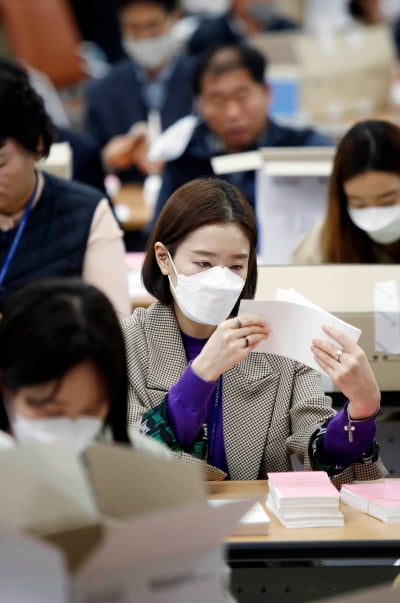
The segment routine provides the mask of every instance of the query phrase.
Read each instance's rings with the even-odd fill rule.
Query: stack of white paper
[[[295,528],[306,527],[343,526],[344,522],[343,516],[339,510],[339,493],[330,481],[325,471],[308,471],[306,472],[284,472],[268,473],[269,485],[269,494],[267,500],[267,506],[277,517],[285,527]]]
[[[256,501],[253,505],[241,518],[239,524],[236,525],[234,535],[241,535],[245,536],[252,535],[263,535],[269,532],[270,519],[260,502]],[[234,502],[234,501],[227,499],[209,499],[208,503],[212,506],[218,506],[228,504]]]
[[[342,486],[340,493],[340,497],[343,502],[354,508],[370,515],[387,523],[396,523],[400,522],[400,481],[392,479],[387,479],[370,483],[346,484]]]

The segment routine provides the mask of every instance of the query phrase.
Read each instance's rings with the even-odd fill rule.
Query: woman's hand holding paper
[[[238,362],[247,357],[249,353],[253,351],[259,342],[267,338],[269,334],[270,330],[269,326],[263,318],[254,315],[246,314],[235,318],[231,318],[220,323],[205,345],[202,351],[192,364],[192,369],[198,376],[207,381],[215,381],[222,373],[231,368]]]
[[[348,415],[355,420],[362,420],[373,416],[379,411],[380,401],[380,391],[371,367],[365,353],[357,343],[340,330],[330,326],[325,326],[323,331],[338,344],[319,339],[313,339],[311,349],[315,359],[318,364],[349,400]]]

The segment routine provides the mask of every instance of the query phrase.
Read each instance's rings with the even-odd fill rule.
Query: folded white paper
[[[359,339],[361,330],[338,318],[316,305],[293,290],[278,290],[279,300],[267,301],[242,300],[239,309],[239,314],[253,314],[261,316],[268,322],[271,328],[271,332],[268,338],[257,346],[256,351],[284,356],[301,362],[315,369],[320,372],[324,373],[314,359],[311,349],[313,339],[323,339],[341,347],[338,343],[327,335],[322,329],[323,325],[331,326],[341,330],[355,341]]]

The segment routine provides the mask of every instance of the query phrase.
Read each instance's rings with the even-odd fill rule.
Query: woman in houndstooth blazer
[[[314,340],[311,347],[315,358],[349,400],[339,413],[332,411],[330,398],[322,393],[320,373],[296,361],[276,355],[252,353],[257,344],[268,336],[270,328],[261,317],[250,315],[236,316],[239,299],[254,297],[257,278],[256,252],[257,234],[253,212],[238,190],[223,180],[209,178],[194,180],[179,188],[170,198],[159,217],[149,241],[143,272],[144,285],[159,300],[147,309],[140,308],[122,322],[127,351],[129,380],[128,421],[130,429],[139,430],[166,443],[174,453],[187,460],[203,463],[208,479],[265,479],[267,471],[287,471],[291,469],[290,456],[294,452],[308,469],[326,470],[336,484],[361,479],[380,478],[387,473],[379,458],[379,449],[374,439],[376,428],[375,417],[379,411],[380,393],[367,359],[360,347],[340,331],[327,327],[327,333],[337,341],[337,346],[321,340]]]

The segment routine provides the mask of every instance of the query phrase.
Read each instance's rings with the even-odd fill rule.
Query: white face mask
[[[169,62],[179,49],[181,42],[168,32],[168,33],[159,36],[141,40],[135,40],[131,38],[123,38],[122,43],[124,49],[128,56],[141,65],[145,69],[155,69]]]
[[[182,313],[191,320],[198,323],[208,325],[217,325],[229,316],[239,297],[245,284],[244,280],[229,269],[225,267],[216,266],[201,272],[188,276],[178,273],[170,256],[169,257],[177,278],[177,284],[175,288],[169,276],[171,292]]]
[[[79,453],[83,452],[93,441],[100,431],[103,425],[103,420],[93,417],[83,416],[73,420],[67,417],[50,417],[38,419],[27,418],[17,413],[11,421],[12,431],[17,441],[24,444],[45,443],[52,443],[60,441],[67,441],[71,442],[75,450]]]
[[[369,237],[377,243],[386,244],[393,243],[400,239],[400,205],[394,205],[385,207],[371,207],[358,209],[352,208],[348,208],[349,215],[354,224],[367,233]]]
[[[231,6],[231,0],[212,0],[212,2],[206,2],[203,0],[182,0],[181,4],[184,11],[189,13],[202,15],[203,16],[218,16],[226,13],[230,10]]]

